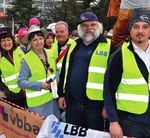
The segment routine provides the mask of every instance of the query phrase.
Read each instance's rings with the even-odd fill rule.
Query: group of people
[[[133,10],[128,26],[128,30],[130,34],[130,42],[125,42],[116,50],[110,39],[106,39],[103,35],[103,25],[98,21],[98,17],[92,12],[85,12],[80,15],[80,21],[77,27],[78,37],[77,39],[69,38],[69,28],[67,23],[63,21],[60,21],[55,24],[55,34],[50,30],[43,30],[40,26],[40,22],[34,20],[29,22],[29,28],[21,30],[22,34],[18,32],[18,37],[23,37],[24,40],[20,39],[19,42],[23,41],[22,45],[16,46],[14,38],[8,28],[0,28],[0,50],[1,54],[0,63],[0,89],[5,95],[7,100],[26,108],[33,112],[37,113],[46,117],[51,114],[54,114],[59,120],[61,111],[65,111],[65,118],[66,122],[76,125],[97,130],[104,131],[108,127],[105,120],[109,119],[109,131],[112,138],[122,138],[124,135],[139,138],[150,138],[150,108],[149,91],[150,51],[150,11],[143,8]],[[52,43],[50,47],[46,43],[46,39],[50,35],[53,39]],[[57,91],[58,97],[52,94]],[[54,81],[57,84],[54,86]]]

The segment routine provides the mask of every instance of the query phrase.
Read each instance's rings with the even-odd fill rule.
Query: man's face
[[[88,30],[92,30],[96,31],[98,26],[97,27],[97,22],[95,21],[87,21],[82,23],[81,24],[81,28],[84,32],[85,31],[86,34],[94,34]]]
[[[149,40],[150,36],[150,24],[149,24],[145,22],[137,22],[133,24],[131,28],[130,34],[132,41],[136,44],[140,44],[145,42]]]
[[[56,33],[55,34],[56,38],[58,42],[63,43],[67,41],[68,37],[68,30],[64,24],[58,24],[60,25],[56,25],[55,28]]]
[[[85,41],[89,42],[94,40],[97,35],[97,32],[99,35],[98,29],[99,31],[98,26],[98,25],[97,21],[87,21],[82,23],[81,22],[80,29],[80,37]]]

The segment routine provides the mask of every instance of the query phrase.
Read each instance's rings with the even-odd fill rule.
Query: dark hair
[[[46,39],[50,36],[54,38],[55,38],[55,35],[51,29],[47,29],[48,34],[47,35]]]
[[[34,37],[35,35],[40,36],[42,36],[44,39],[44,35],[43,32],[39,31],[35,32],[34,32],[30,34],[29,35],[28,40],[31,41]]]
[[[12,50],[15,50],[17,47],[17,45],[14,38],[11,34],[7,33],[3,34],[0,36],[0,42],[1,40],[1,39],[10,38],[11,38],[13,43],[13,47]],[[1,48],[1,47],[0,46],[0,48]]]
[[[55,35],[51,34],[48,34],[48,35],[45,40],[45,43],[44,48],[48,49],[52,47],[49,47],[46,43],[46,39],[48,39],[50,37],[54,38],[53,39],[53,43],[55,39]]]
[[[48,31],[48,34],[46,38],[48,38],[50,36],[54,38],[55,38],[55,34],[54,36],[53,32]]]

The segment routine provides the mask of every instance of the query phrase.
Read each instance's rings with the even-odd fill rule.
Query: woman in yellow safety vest
[[[4,94],[5,99],[20,106],[25,107],[26,103],[26,100],[23,89],[19,88],[17,84],[17,80],[20,67],[20,62],[22,58],[23,54],[19,49],[17,49],[15,42],[15,40],[9,28],[7,27],[2,27],[4,28],[0,28],[0,89]]]
[[[28,107],[29,110],[39,114],[45,116],[45,117],[51,114],[53,114],[57,117],[59,118],[59,110],[56,99],[54,99],[53,95],[52,95],[50,83],[48,82],[49,80],[54,78],[56,70],[55,61],[52,54],[51,50],[48,50],[44,49],[44,39],[47,35],[47,31],[40,29],[37,25],[33,25],[29,28],[28,32],[27,39],[29,43],[30,43],[32,48],[31,49],[24,57],[22,61],[21,66],[20,73],[18,79],[18,85],[26,90],[27,103]]]

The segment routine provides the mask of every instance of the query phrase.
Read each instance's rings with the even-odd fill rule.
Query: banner
[[[39,132],[40,128],[42,125],[44,121],[44,119],[40,116],[35,115],[37,114],[32,113],[27,110],[20,109],[16,107],[14,107],[9,104],[5,102],[0,100],[0,138],[36,138],[36,137]]]
[[[51,115],[47,117],[44,122],[42,126],[38,135],[37,134],[37,138],[111,138],[109,134],[109,133],[85,128],[70,124],[61,122],[59,121],[58,120],[55,116]],[[128,138],[124,136],[123,138]]]

